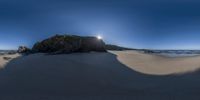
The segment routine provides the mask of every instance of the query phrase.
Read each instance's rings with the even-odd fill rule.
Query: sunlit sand
[[[181,74],[195,71],[199,69],[200,69],[200,56],[190,57],[177,57],[171,58],[173,57],[167,57],[154,55],[141,53],[136,51],[122,51],[124,52],[118,51],[119,52],[115,51],[116,52],[109,51],[117,55],[117,59],[122,63],[126,65],[130,68],[134,70],[145,74],[160,75],[178,74]]]
[[[13,59],[19,57],[21,55],[19,54],[14,54],[10,55],[6,54],[4,55],[0,55],[0,70],[2,67],[3,69],[6,64],[7,63]],[[5,59],[6,58],[8,59]]]

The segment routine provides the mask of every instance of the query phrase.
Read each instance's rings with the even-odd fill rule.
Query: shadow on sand
[[[135,71],[122,64],[117,60],[117,56],[111,53],[81,53],[79,54],[57,55],[33,54],[28,56],[24,56],[13,60],[8,63],[4,69],[0,71],[0,100],[66,100],[148,100],[200,100],[199,92],[200,94],[200,75],[199,71],[192,73],[185,74],[181,75],[170,75],[162,76],[146,75]]]

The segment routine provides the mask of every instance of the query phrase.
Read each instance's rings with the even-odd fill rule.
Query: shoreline
[[[7,54],[0,54],[0,70],[5,67],[7,63],[8,63],[14,59],[21,56],[21,55],[17,53],[15,54],[9,54],[5,53]]]

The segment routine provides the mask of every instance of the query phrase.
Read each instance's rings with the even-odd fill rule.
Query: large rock
[[[116,45],[106,44],[105,48],[108,50],[114,50],[118,51],[129,50],[137,50],[132,48],[121,47]]]
[[[24,46],[19,46],[18,50],[16,51],[19,53],[29,53],[31,51],[28,47]]]
[[[100,40],[95,37],[84,37],[72,35],[56,35],[52,37],[44,40],[40,42],[38,42],[33,46],[32,50],[35,52],[52,53],[64,53],[81,52],[86,52],[95,51],[102,52],[106,52],[105,46],[105,42],[104,44],[103,40]]]

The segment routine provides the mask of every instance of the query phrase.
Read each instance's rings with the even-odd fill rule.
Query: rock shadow
[[[0,71],[0,99],[9,100],[23,100],[27,99],[34,100],[56,100],[54,99],[63,100],[67,99],[70,100],[129,100],[135,99],[140,100],[148,99],[151,100],[160,99],[164,100],[175,99],[180,99],[184,100],[191,99],[200,99],[198,95],[200,92],[200,77],[199,79],[200,73],[198,70],[197,72],[179,75],[168,75],[162,76],[148,75],[137,72],[129,68],[118,61],[117,56],[111,53],[73,53],[75,54],[60,55],[56,55],[34,54],[17,58],[9,62],[4,69]]]

